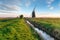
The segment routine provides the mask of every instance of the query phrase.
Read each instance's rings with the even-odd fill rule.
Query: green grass
[[[30,28],[29,24],[28,26],[24,19],[14,18],[16,19],[0,19],[0,40],[39,40],[39,39],[36,33],[34,33],[34,31]]]
[[[53,26],[55,28],[60,30],[60,19],[58,18],[37,18],[35,19],[30,19],[32,20],[39,23],[44,24],[49,24]]]
[[[60,18],[30,18],[32,19],[28,19],[35,22],[39,24],[47,30],[48,32],[54,34],[52,35],[57,35],[55,36],[60,38]]]

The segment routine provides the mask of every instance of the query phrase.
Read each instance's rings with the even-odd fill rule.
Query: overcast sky
[[[0,17],[11,17],[9,16],[13,17],[17,16],[21,14],[23,14],[25,16],[31,16],[32,11],[34,8],[35,7],[36,7],[35,10],[37,18],[38,16],[41,17],[41,16],[44,17],[60,17],[60,0],[0,0]]]

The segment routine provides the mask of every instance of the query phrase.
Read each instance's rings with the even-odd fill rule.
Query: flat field
[[[44,30],[58,38],[60,38],[60,18],[30,18],[29,20],[33,22],[35,22],[40,25],[41,25],[40,28],[42,25],[42,28],[46,29]]]
[[[60,30],[60,18],[33,18],[30,20],[43,24],[43,25],[46,24],[50,24],[55,28]],[[49,26],[48,25],[48,27],[49,27]]]
[[[33,32],[35,31],[31,29],[29,25],[28,26],[24,19],[15,18],[13,19],[7,19],[9,18],[5,19],[1,18],[0,21],[0,40],[39,40],[38,35],[37,37],[37,33]]]

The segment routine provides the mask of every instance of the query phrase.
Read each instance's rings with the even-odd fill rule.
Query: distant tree
[[[20,15],[20,18],[23,18],[23,15]]]

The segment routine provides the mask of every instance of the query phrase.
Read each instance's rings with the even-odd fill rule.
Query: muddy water
[[[42,37],[43,40],[54,40],[54,38],[49,35],[45,32],[41,30],[39,30],[39,29],[34,27],[34,25],[33,25],[28,21],[26,22],[37,32],[40,37]]]

